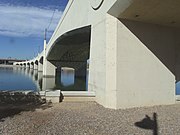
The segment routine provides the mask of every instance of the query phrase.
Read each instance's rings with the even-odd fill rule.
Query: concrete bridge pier
[[[42,72],[43,70],[43,64],[40,62],[38,62],[38,72]]]
[[[34,63],[30,63],[30,69],[34,69]]]
[[[42,90],[52,90],[55,86],[55,77],[43,77],[42,88]]]
[[[43,57],[42,57],[37,61],[38,63],[37,62],[38,65],[38,72],[42,72],[43,70]]]
[[[46,77],[55,77],[56,75],[56,66],[51,63],[51,62],[46,59],[44,59],[43,66],[43,76]]]
[[[38,69],[38,65],[36,64],[34,64],[34,70],[37,70]]]
[[[26,65],[26,68],[30,68],[30,64],[28,62]]]
[[[56,75],[56,66],[48,60],[47,61],[46,54],[46,38],[44,41],[44,47],[43,62],[43,77],[55,77]]]
[[[42,72],[38,72],[38,80],[42,80],[43,76]]]
[[[91,47],[89,77],[89,84],[88,89],[96,91],[96,101],[106,107],[111,108],[119,109],[120,108],[126,108],[167,104],[171,104],[175,103],[175,77],[171,68],[173,66],[174,56],[167,55],[170,50],[173,53],[169,53],[173,55],[174,47],[172,44],[175,42],[175,36],[169,31],[173,31],[173,28],[151,24],[120,19],[106,13],[106,16],[102,22],[92,27],[91,43]]]
[[[36,60],[34,63],[34,70],[38,70],[38,62]]]

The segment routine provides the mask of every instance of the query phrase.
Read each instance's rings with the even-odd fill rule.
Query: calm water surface
[[[51,89],[59,89],[65,91],[86,91],[87,89],[87,84],[85,79],[78,78],[75,79],[73,70],[69,70],[63,69],[63,71],[61,73],[61,78],[59,72],[56,77],[57,78],[43,78],[42,73],[43,72],[38,72],[35,70],[13,67],[15,68],[9,67],[0,67],[0,90],[32,90],[37,91]],[[88,78],[88,74],[87,72],[87,76],[86,80]]]
[[[65,91],[86,91],[87,89],[87,81],[79,78],[77,79],[74,78],[74,72],[73,70],[69,70],[63,69],[63,71],[61,73],[61,77],[57,74],[56,78],[43,78],[42,73],[43,72],[38,72],[35,70],[28,69],[22,68],[2,67],[0,67],[0,90],[32,90],[37,91],[51,89],[59,89]],[[180,82],[176,83],[176,94],[179,95],[180,95]],[[87,76],[86,80],[88,79],[88,74],[87,72]]]

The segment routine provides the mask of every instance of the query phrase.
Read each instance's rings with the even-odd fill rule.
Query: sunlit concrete
[[[42,84],[42,90],[52,90],[55,86],[55,77],[43,77]]]
[[[43,71],[43,57],[41,57],[38,61],[38,71],[41,72]]]
[[[34,70],[38,70],[38,61],[36,61],[38,60],[34,61]]]
[[[30,63],[27,63],[26,68],[30,68]]]
[[[180,7],[179,9],[180,1],[176,0],[172,1],[166,0],[149,0],[147,1],[137,0],[69,0],[68,4],[55,31],[47,45],[45,40],[44,43],[44,49],[42,53],[34,59],[39,61],[43,55],[43,62],[40,63],[43,65],[43,77],[52,77],[43,79],[44,84],[44,89],[48,89],[50,84],[47,83],[50,81],[55,82],[56,69],[60,67],[70,67],[75,69],[75,78],[80,76],[85,78],[86,63],[89,58],[89,68],[88,91],[92,91],[96,93],[96,101],[103,106],[114,109],[147,106],[169,104],[175,103],[175,83],[180,81],[180,52],[180,22]],[[40,61],[38,64],[38,70],[41,69],[39,65]],[[83,63],[85,63],[83,68]]]
[[[34,69],[34,62],[30,62],[30,69]]]

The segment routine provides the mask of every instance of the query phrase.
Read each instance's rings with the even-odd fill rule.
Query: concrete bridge
[[[21,60],[9,58],[10,59],[0,59],[0,64],[9,65],[13,65],[14,62],[22,62],[26,60]]]
[[[69,0],[69,1],[62,17],[56,29],[49,42],[44,41],[44,51],[35,58],[29,61],[15,63],[27,68],[31,68],[35,70],[42,71],[44,77],[56,77],[56,70],[59,70],[63,67],[70,67],[75,69],[75,78],[80,77],[86,79],[86,74],[87,61],[89,58],[89,68],[88,91],[94,91],[96,94],[96,101],[105,107],[118,109],[119,108],[125,108],[167,104],[171,104],[175,103],[175,83],[180,80],[180,17],[180,1],[176,0],[171,1],[167,0],[84,0]]]

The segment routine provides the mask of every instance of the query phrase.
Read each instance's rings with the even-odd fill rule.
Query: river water
[[[87,90],[87,86],[88,72],[86,80],[85,79],[77,78],[75,80],[74,75],[74,70],[67,69],[63,69],[61,73],[61,78],[60,75],[56,76],[56,78],[43,78],[42,72],[37,72],[37,70],[27,69],[23,68],[11,67],[0,67],[0,90],[10,90],[8,91],[17,90],[31,90],[38,91],[50,89],[59,89],[63,91],[85,91]]]
[[[56,78],[43,78],[42,72],[37,72],[37,70],[27,69],[23,68],[11,67],[0,67],[0,90],[31,90],[38,91],[50,89],[59,89],[63,91],[87,91],[88,73],[87,71],[87,76],[86,80],[83,80],[79,78],[77,79],[74,78],[74,71],[69,69],[63,69],[61,73],[61,78],[60,75],[57,75]],[[176,95],[180,95],[180,82],[179,82],[177,83],[176,84]]]

